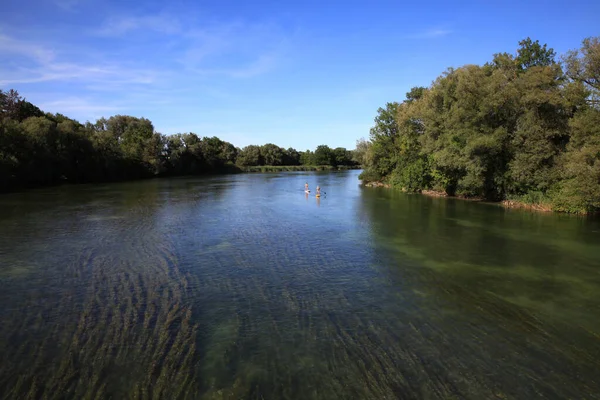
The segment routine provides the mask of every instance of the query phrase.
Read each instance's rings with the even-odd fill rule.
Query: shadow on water
[[[597,398],[599,362],[598,290],[598,243],[588,237],[598,226],[577,220],[509,212],[490,206],[359,188],[356,171],[333,173],[299,172],[153,180],[135,183],[46,190],[35,195],[0,197],[0,208],[12,211],[0,214],[0,312],[0,398],[151,399],[430,399]],[[329,195],[319,200],[303,191],[305,181],[314,190],[318,184]]]

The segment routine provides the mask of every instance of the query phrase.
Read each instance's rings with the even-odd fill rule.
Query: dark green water
[[[600,399],[600,224],[597,220],[503,209],[498,206],[404,194],[359,186],[357,171],[334,173],[290,173],[171,179],[116,184],[53,188],[0,196],[0,399],[177,399]],[[303,182],[322,186],[328,195],[319,200],[303,193]]]

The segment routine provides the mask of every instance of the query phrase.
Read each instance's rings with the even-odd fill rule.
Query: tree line
[[[260,146],[255,145],[239,148],[216,137],[201,137],[194,133],[182,133],[169,136],[156,132],[151,120],[124,115],[117,115],[84,124],[60,114],[46,113],[20,96],[16,89],[5,91],[0,90],[0,190],[54,184],[62,182],[82,183],[146,178],[161,175],[181,175],[217,172],[234,172],[248,166],[277,165],[356,165],[353,151],[321,145],[314,150],[300,152],[292,148],[284,149],[271,143]]]
[[[366,182],[383,182],[409,192],[436,191],[455,196],[474,197],[496,201],[505,200],[541,205],[552,210],[579,213],[600,212],[600,38],[592,37],[583,40],[580,48],[568,52],[558,59],[554,50],[528,38],[519,42],[516,54],[498,53],[485,65],[468,65],[458,68],[449,68],[428,87],[413,87],[402,102],[391,102],[379,109],[368,140],[362,139],[357,142],[356,154],[365,169],[359,178]]]

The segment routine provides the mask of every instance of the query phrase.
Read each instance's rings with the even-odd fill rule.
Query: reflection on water
[[[505,210],[496,206],[402,194],[393,191],[358,187],[357,171],[334,173],[289,173],[157,180],[131,183],[46,189],[0,197],[0,398],[36,398],[369,399],[598,398],[600,369],[600,226],[597,220]],[[322,187],[330,194],[320,199],[304,193],[304,183]]]

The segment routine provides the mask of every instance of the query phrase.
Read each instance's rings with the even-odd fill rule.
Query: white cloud
[[[201,76],[218,75],[233,78],[247,78],[266,73],[278,65],[278,60],[289,46],[286,36],[277,25],[256,23],[251,24],[240,21],[231,21],[215,23],[199,24],[186,21],[184,17],[176,17],[163,13],[154,15],[110,17],[98,30],[93,31],[94,35],[123,38],[122,43],[126,43],[128,37],[140,33],[144,33],[143,38],[149,41],[154,40],[154,46],[161,51],[165,59],[178,63],[181,71]],[[157,41],[156,37],[148,38],[146,32],[157,32],[163,34]]]
[[[51,46],[44,44],[25,41],[0,34],[0,53],[6,56],[5,62],[0,63],[0,86],[24,83],[33,83],[55,81],[63,81],[104,82],[108,81],[118,84],[150,84],[156,81],[158,71],[150,69],[138,68],[127,65],[109,61],[105,62],[91,63],[74,62],[66,59],[58,51],[50,50]]]
[[[55,81],[80,81],[88,83],[110,81],[111,84],[152,84],[156,79],[156,72],[151,70],[146,70],[132,69],[114,64],[96,65],[89,65],[66,62],[40,62],[34,67],[23,67],[14,69],[4,70],[0,67],[0,71],[2,78],[0,78],[0,85],[9,85],[23,83],[33,83]]]
[[[40,62],[49,62],[55,58],[55,53],[44,46],[39,45],[34,43],[30,43],[10,37],[6,35],[0,34],[0,53],[21,56],[34,59]]]
[[[263,24],[250,24],[238,21],[208,24],[204,26],[183,23],[185,17],[174,18],[164,14],[152,16],[111,18],[90,36],[90,32],[72,40],[64,40],[66,32],[60,32],[61,41],[29,31],[26,36],[12,32],[8,34],[0,33],[0,88],[14,87],[25,93],[31,90],[43,90],[46,94],[32,101],[45,111],[64,113],[77,119],[91,119],[120,112],[134,112],[138,110],[162,110],[184,99],[191,101],[240,101],[233,91],[227,88],[227,79],[248,79],[268,72],[280,65],[289,47],[288,37],[277,25]],[[129,39],[132,34],[145,31],[168,33],[170,35],[140,35],[133,44]],[[117,36],[118,41],[109,45],[102,42]],[[40,82],[52,85],[37,86]],[[68,3],[78,5],[77,0]]]

